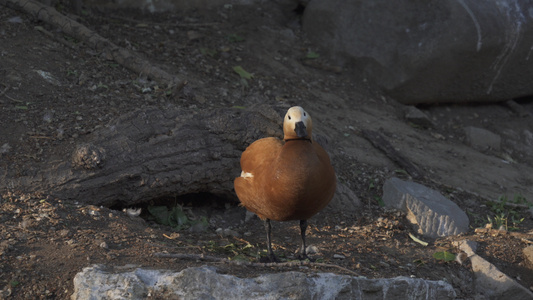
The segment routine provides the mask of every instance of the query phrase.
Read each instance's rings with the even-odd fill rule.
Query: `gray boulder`
[[[176,272],[135,268],[127,270],[117,271],[102,265],[95,265],[85,268],[75,276],[72,300],[91,299],[144,299],[150,296],[155,299],[325,299],[454,299],[456,294],[452,286],[444,281],[430,281],[416,278],[400,277],[388,279],[373,279],[328,273],[313,273],[289,272],[263,275],[253,278],[240,278],[230,275],[218,274],[213,267],[188,268],[180,272]]]
[[[501,149],[501,138],[500,136],[485,129],[471,126],[464,127],[465,135],[465,140],[466,144],[478,150],[483,151],[490,150],[494,150],[499,152]]]
[[[405,119],[409,122],[417,126],[425,127],[426,128],[430,128],[434,127],[433,121],[423,112],[419,109],[413,106],[408,106],[405,111]]]
[[[469,220],[465,212],[460,209],[457,205],[436,191],[414,182],[403,181],[397,178],[391,178],[384,183],[383,190],[383,200],[386,206],[392,207],[406,212],[410,222],[416,225],[420,234],[433,238],[460,234],[468,231],[469,227]]]
[[[452,0],[434,1],[410,1],[312,0],[304,12],[303,25],[308,37],[328,52],[341,64],[348,63],[353,65],[356,72],[364,71],[366,77],[377,84],[399,101],[406,104],[443,102],[500,101],[533,94],[533,52],[531,48],[533,41],[533,10],[529,0],[499,0],[477,1]]]

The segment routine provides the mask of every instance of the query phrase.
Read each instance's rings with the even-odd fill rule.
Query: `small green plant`
[[[369,182],[368,190],[371,190],[376,189],[378,183],[378,179],[371,179],[370,184]]]
[[[218,54],[217,50],[208,48],[200,48],[200,51],[202,55],[207,56],[214,57]]]
[[[77,77],[78,75],[78,71],[76,70],[68,69],[67,71],[67,75],[66,75],[67,77],[72,76],[73,76]]]
[[[245,70],[240,66],[234,66],[233,68],[234,72],[236,72],[241,78],[246,80],[247,79],[249,80],[253,78],[253,75]]]
[[[230,260],[250,261],[250,257],[259,258],[260,253],[254,252],[254,246],[247,242],[241,243],[229,243],[223,246],[218,244],[214,241],[209,241],[205,247],[204,245],[204,249],[210,252],[214,252],[220,254],[227,255]]]
[[[180,205],[177,205],[169,209],[167,206],[148,206],[147,209],[150,214],[149,218],[160,224],[172,227],[173,229],[178,231],[180,230],[187,229],[194,226],[197,230],[201,230],[205,231],[208,226],[208,222],[206,217],[202,217],[198,219],[194,219],[187,216]]]
[[[445,251],[434,252],[433,257],[437,260],[447,262],[453,261],[456,259],[456,255],[450,252],[446,251]]]
[[[520,216],[519,208],[524,207],[531,208],[532,204],[527,201],[523,196],[519,194],[515,194],[512,200],[510,200],[504,195],[500,196],[496,201],[489,201],[487,204],[493,214],[494,215],[488,215],[487,218],[488,223],[492,225],[492,228],[498,229],[502,228],[506,230],[517,230],[519,225],[524,221],[524,218]]]
[[[233,43],[236,43],[245,41],[245,38],[235,33],[231,34],[230,33],[227,37],[228,40]]]
[[[376,196],[374,197],[380,207],[385,207],[385,204],[382,198],[383,197]]]
[[[320,57],[320,56],[317,52],[311,51],[310,51],[306,54],[305,59],[316,59]]]
[[[402,169],[397,169],[393,171],[397,174],[407,175],[405,176],[409,175],[408,174],[406,170]]]
[[[423,260],[421,259],[417,259],[412,262],[418,267],[425,265],[427,263]]]
[[[473,212],[469,210],[466,211],[472,221],[473,218],[473,224],[470,225],[471,228],[477,228],[484,227],[486,223],[487,224],[485,219],[478,214]]]

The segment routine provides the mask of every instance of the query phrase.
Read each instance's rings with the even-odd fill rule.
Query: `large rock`
[[[499,101],[533,94],[533,52],[531,48],[533,41],[533,10],[529,0],[499,0],[477,1],[451,0],[435,1],[394,1],[378,0],[374,1],[350,0],[312,0],[304,12],[303,25],[308,37],[330,53],[341,63],[354,63],[358,73],[362,68],[368,77],[402,103],[464,102],[475,101]]]
[[[71,297],[72,300],[90,299],[144,299],[149,295],[155,299],[325,299],[454,299],[456,294],[452,286],[444,281],[430,281],[416,278],[400,277],[388,279],[373,279],[328,273],[313,273],[289,272],[263,275],[253,278],[240,278],[230,275],[218,274],[214,268],[209,267],[189,268],[179,272],[152,270],[137,268],[120,272],[107,268],[101,264],[86,268],[74,277],[74,293]]]
[[[393,207],[406,212],[409,220],[418,227],[419,233],[429,237],[434,238],[463,233],[468,231],[469,227],[469,221],[465,212],[460,209],[457,205],[436,191],[414,182],[403,181],[397,178],[391,178],[384,183],[383,190],[383,200],[386,206]]]

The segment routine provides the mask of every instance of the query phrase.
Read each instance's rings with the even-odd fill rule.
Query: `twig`
[[[522,241],[528,244],[533,244],[533,241],[529,240],[525,238],[520,238]]]
[[[241,238],[240,238],[233,236],[234,239],[243,243],[247,244],[251,244],[251,243]]]
[[[216,262],[224,263],[241,266],[260,267],[287,267],[304,266],[313,267],[334,268],[351,274],[355,276],[360,276],[356,272],[340,266],[333,264],[323,263],[319,263],[307,261],[295,261],[276,263],[273,262],[269,263],[261,263],[244,261],[230,260],[225,258],[221,258],[202,254],[197,255],[197,254],[169,253],[158,252],[153,254],[154,257],[167,258],[172,258]]]
[[[409,237],[416,242],[422,245],[423,246],[428,246],[428,243],[419,239],[412,234],[413,233],[408,233]]]
[[[10,88],[9,86],[2,83],[0,83],[1,84],[5,86],[5,89],[1,91],[0,92],[0,96],[4,95],[6,91]]]
[[[23,103],[23,101],[15,99],[6,94],[7,90],[11,87],[8,85],[6,85],[2,83],[0,83],[1,84],[6,87],[5,88],[3,91],[0,91],[0,96],[4,96],[9,99],[15,102],[22,103]]]

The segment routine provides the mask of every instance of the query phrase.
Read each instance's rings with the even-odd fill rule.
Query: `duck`
[[[306,232],[308,225],[307,220],[325,208],[332,199],[336,189],[336,175],[328,154],[312,137],[313,126],[311,117],[301,106],[292,106],[287,112],[283,121],[283,141],[275,137],[268,137],[257,140],[248,146],[242,154],[240,159],[241,175],[234,180],[234,189],[241,205],[264,221],[266,233],[268,258],[271,262],[279,262],[273,252],[271,242],[271,221],[288,221],[299,220],[301,239],[301,245],[297,255],[298,259],[309,259],[306,252]]]

